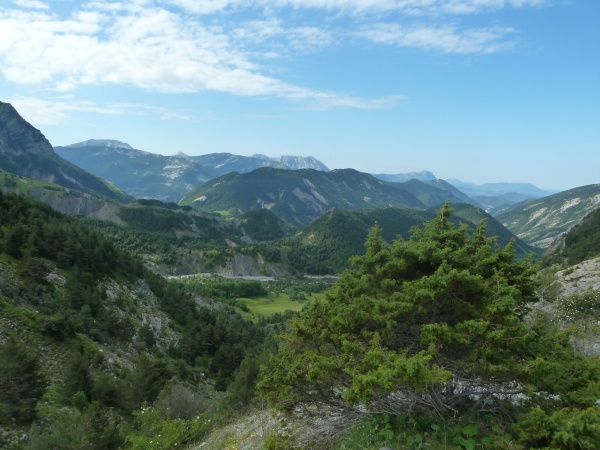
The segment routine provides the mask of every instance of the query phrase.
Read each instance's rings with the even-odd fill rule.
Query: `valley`
[[[121,449],[326,448],[597,448],[600,392],[599,328],[600,183],[559,192],[545,191],[527,183],[476,184],[438,178],[428,171],[399,174],[371,174],[352,169],[330,169],[314,157],[211,154],[165,156],[138,150],[118,140],[94,139],[54,149],[41,132],[25,121],[11,105],[0,103],[0,449]]]

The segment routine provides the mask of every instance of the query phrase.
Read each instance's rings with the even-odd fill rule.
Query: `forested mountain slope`
[[[236,215],[256,209],[265,208],[269,209],[290,224],[297,226],[305,225],[333,207],[356,210],[371,207],[385,207],[389,206],[423,208],[423,203],[398,185],[381,181],[369,175],[351,169],[337,170],[325,172],[308,169],[293,171],[264,168],[245,174],[232,173],[206,183],[188,194],[180,203],[205,211],[216,211]]]
[[[543,260],[545,264],[565,264],[572,265],[577,264],[585,260],[600,256],[600,207],[584,217],[566,233],[560,236],[555,240],[545,256]]]
[[[407,240],[413,227],[420,226],[435,217],[436,210],[421,211],[413,209],[393,208],[367,209],[356,211],[333,209],[289,237],[282,240],[281,245],[287,252],[286,256],[293,267],[304,267],[311,273],[339,273],[350,266],[348,260],[351,256],[362,254],[364,250],[364,244],[373,226],[377,223],[381,229],[382,238],[390,244],[398,235]],[[515,250],[520,259],[530,254],[535,254],[535,250],[517,238],[499,223],[477,207],[465,204],[452,204],[451,208],[455,211],[452,220],[455,224],[466,223],[473,231],[481,220],[485,218],[486,234],[490,237],[498,236],[498,244],[504,248],[512,239],[516,238]]]
[[[141,199],[130,204],[117,207],[110,221],[105,220],[85,219],[85,223],[92,227],[121,248],[138,257],[156,272],[166,275],[211,272],[221,273],[222,265],[235,256],[237,251],[245,251],[244,247],[265,241],[281,238],[291,232],[292,228],[268,210],[263,209],[249,212],[235,219],[225,219],[219,215],[206,213],[172,203],[164,203],[157,200]],[[252,275],[261,273],[252,269],[250,273],[242,272],[241,275]],[[265,274],[282,273],[278,269]]]
[[[413,209],[392,208],[380,209],[366,209],[358,211],[352,211],[336,208],[326,213],[281,242],[285,257],[289,262],[290,266],[299,271],[303,269],[308,273],[315,274],[337,274],[349,267],[349,260],[351,256],[364,253],[364,244],[369,233],[373,226],[378,222],[383,231],[383,237],[390,243],[398,234],[408,239],[411,227],[420,225],[435,216],[427,212]]]
[[[204,411],[210,398],[218,398],[215,389],[224,390],[233,378],[233,373],[245,356],[257,352],[266,335],[262,329],[243,319],[225,306],[198,300],[145,269],[142,264],[75,219],[54,211],[50,207],[0,190],[0,362],[0,448],[18,448],[19,438],[26,433],[33,448],[120,448],[132,439],[145,440],[144,429],[132,419],[145,402],[162,402],[165,411],[174,394],[197,399],[193,417]],[[187,414],[181,426],[195,428],[199,436],[209,428],[204,418],[197,421]],[[182,402],[176,402],[178,414],[184,414]]]

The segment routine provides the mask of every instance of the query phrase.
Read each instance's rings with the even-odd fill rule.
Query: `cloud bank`
[[[542,6],[544,0],[222,0],[137,0],[74,2],[55,3],[38,0],[14,0],[6,6],[0,6],[0,72],[7,81],[50,91],[72,91],[85,86],[122,85],[159,93],[192,93],[214,91],[240,96],[271,96],[287,99],[310,108],[352,108],[375,109],[389,107],[402,97],[396,94],[380,98],[361,98],[350,94],[303,86],[301,81],[292,83],[275,74],[284,71],[286,60],[333,46],[385,45],[460,55],[489,54],[511,48],[517,31],[509,26],[465,27],[459,17],[511,8]]]

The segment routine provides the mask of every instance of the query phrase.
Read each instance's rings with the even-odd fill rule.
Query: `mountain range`
[[[393,175],[361,173],[353,169],[330,170],[315,158],[294,156],[268,157],[264,155],[242,156],[225,153],[191,156],[186,155],[164,156],[135,149],[125,143],[114,140],[92,140],[53,149],[41,132],[26,122],[10,104],[0,102],[0,171],[0,179],[5,189],[21,192],[47,202],[59,210],[98,217],[108,217],[116,223],[126,222],[108,202],[120,203],[131,202],[134,197],[176,202],[199,211],[234,217],[266,209],[284,224],[275,223],[279,232],[272,234],[254,225],[251,232],[245,234],[250,241],[256,240],[251,234],[264,238],[279,238],[293,228],[302,227],[334,208],[352,210],[395,207],[425,210],[434,209],[447,201],[457,204],[469,204],[493,215],[506,227],[529,244],[546,249],[553,240],[598,206],[598,184],[550,195],[528,183],[500,183],[477,185],[456,180],[444,181],[427,171]],[[274,223],[272,215],[249,215],[255,223]],[[502,211],[496,206],[502,202]]]
[[[57,153],[74,164],[99,176],[136,198],[153,198],[168,202],[178,201],[189,191],[207,181],[231,172],[246,173],[262,167],[271,167],[292,170],[307,168],[325,171],[329,170],[325,165],[313,157],[287,156],[271,158],[264,155],[242,156],[225,153],[214,153],[197,156],[189,156],[183,153],[179,153],[173,156],[165,156],[135,149],[128,144],[116,140],[92,139],[83,142],[53,148]]]
[[[288,156],[271,157],[259,154],[244,156],[227,153],[212,153],[194,156],[190,156],[180,152],[172,156],[165,156],[135,149],[128,144],[114,140],[94,139],[62,147],[54,147],[57,153],[74,164],[81,167],[110,182],[135,198],[153,198],[168,202],[177,202],[193,189],[208,181],[233,172],[244,174],[263,167],[292,170],[312,169],[329,173],[329,168],[314,157]],[[393,174],[370,174],[376,178],[385,182],[408,183],[414,180],[452,192],[452,199],[484,208],[488,212],[494,214],[523,200],[550,195],[554,191],[544,191],[528,183],[496,183],[477,185],[456,180],[445,181],[438,178],[430,171],[423,171]],[[417,196],[428,206],[443,203],[435,199],[441,195],[430,192],[424,194],[418,191]],[[410,185],[406,184],[405,189],[410,190]],[[417,191],[422,185],[417,182]],[[443,192],[442,197],[448,194]]]
[[[312,158],[254,156],[247,159],[225,154],[204,155],[213,162],[203,165],[186,156],[164,157],[137,150],[119,141],[94,140],[58,149],[94,165],[105,158],[107,176],[117,166],[115,184],[128,184],[133,194],[178,200],[168,203],[155,198],[135,200],[109,183],[59,156],[40,131],[28,124],[10,105],[0,102],[0,449],[15,450],[26,448],[227,448],[289,448],[288,432],[303,433],[292,415],[271,415],[254,392],[261,368],[275,350],[287,346],[274,335],[288,327],[292,311],[275,312],[283,302],[302,308],[310,302],[321,306],[342,292],[335,307],[352,306],[330,323],[335,327],[361,315],[369,327],[358,326],[359,333],[374,333],[374,359],[394,354],[379,352],[378,332],[367,323],[395,320],[388,307],[397,299],[403,308],[413,291],[420,305],[409,325],[422,322],[423,305],[437,314],[440,309],[428,300],[437,294],[456,312],[455,297],[476,294],[498,284],[502,302],[491,316],[512,303],[512,285],[501,284],[498,271],[518,268],[504,259],[496,272],[489,268],[492,257],[483,249],[471,263],[490,273],[489,284],[468,284],[484,277],[446,267],[452,258],[465,258],[458,239],[459,252],[449,251],[446,232],[438,235],[445,251],[433,250],[438,242],[426,241],[407,257],[380,265],[382,253],[374,245],[362,264],[384,269],[349,273],[328,294],[322,292],[330,283],[303,275],[338,274],[351,266],[351,255],[364,254],[364,244],[374,224],[380,225],[383,240],[410,239],[411,231],[433,218],[441,203],[452,201],[452,223],[467,225],[472,232],[477,222],[485,221],[487,236],[496,236],[500,247],[513,242],[518,258],[542,253],[527,242],[548,246],[544,267],[562,266],[557,281],[565,286],[563,292],[596,296],[600,285],[600,185],[591,185],[517,203],[494,217],[457,186],[428,174],[385,179],[351,169],[329,170]],[[595,404],[598,371],[581,356],[567,371],[566,390],[552,391]],[[495,432],[500,446],[518,435],[496,417],[473,422],[472,413],[441,440],[464,444],[467,437]],[[371,295],[370,290],[395,285],[401,277],[388,277],[395,265],[413,264],[407,274],[440,262],[442,277],[428,276],[418,289]],[[525,341],[524,348],[550,346],[561,358],[537,361],[535,368],[552,376],[540,386],[553,384],[564,367],[567,333],[542,339]],[[567,324],[579,341],[598,355],[597,306],[579,301],[580,329],[570,315]],[[593,418],[593,409],[578,406],[549,417],[539,407],[531,417],[534,428],[558,418],[559,436],[582,412]],[[268,283],[199,276],[167,281],[163,275],[195,274],[199,272],[233,276],[268,275],[281,278]],[[337,421],[337,405],[330,420],[351,438],[348,445],[354,449],[357,432],[344,429],[356,419]],[[372,443],[373,431],[391,419],[376,422],[370,416],[359,431]],[[311,338],[324,331],[322,314],[313,314],[317,327],[301,329]],[[441,434],[442,421],[427,424],[427,439]],[[270,312],[259,316],[247,306],[264,301]],[[392,321],[382,338],[403,339]],[[488,321],[466,320],[462,331],[488,325]],[[261,445],[249,445],[243,436],[261,436]],[[508,328],[494,327],[492,331],[506,341]],[[557,317],[551,309],[540,330]],[[426,259],[430,251],[439,252],[439,261]],[[428,329],[447,335],[445,328],[436,325]],[[369,311],[355,308],[362,303],[375,307]],[[547,392],[541,392],[544,407],[549,405]],[[458,354],[472,345],[459,343]],[[288,365],[283,366],[282,377],[289,377]],[[511,327],[516,323],[514,314],[507,319]],[[188,193],[180,203],[177,192]],[[266,419],[278,424],[265,427]],[[312,352],[315,338],[307,342]],[[390,444],[380,440],[375,448]]]

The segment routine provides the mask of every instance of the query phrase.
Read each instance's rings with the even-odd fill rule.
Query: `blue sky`
[[[456,178],[471,182],[531,182],[545,189],[564,189],[600,182],[600,1],[594,0],[24,0],[3,0],[0,6],[0,100],[11,103],[56,146],[92,139],[118,139],[140,149],[160,154],[229,152],[244,155],[260,153],[272,156],[287,154],[315,156],[331,168],[351,168],[372,173],[403,173],[428,169],[441,178]]]

